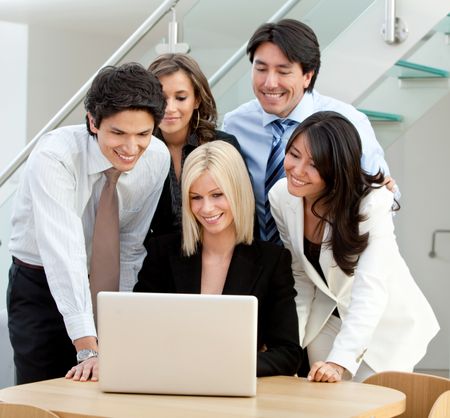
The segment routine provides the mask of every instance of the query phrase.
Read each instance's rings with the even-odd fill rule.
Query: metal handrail
[[[248,42],[245,42],[214,74],[210,77],[208,81],[211,88],[215,86],[228,72],[232,68],[238,63],[241,58],[245,55]],[[273,22],[286,15],[300,0],[289,0],[271,17],[269,18],[268,22]]]
[[[56,114],[25,147],[19,154],[7,167],[0,175],[0,187],[7,181],[26,160],[42,135],[59,126],[82,101],[92,82],[100,69],[99,68],[92,76],[78,91]],[[173,7],[177,4],[179,0],[165,0],[119,48],[100,68],[110,65],[116,65]]]
[[[432,241],[431,250],[429,253],[429,257],[433,258],[437,256],[435,249],[436,235],[440,233],[450,233],[450,230],[444,229],[436,229],[438,230],[434,230],[432,234]]]

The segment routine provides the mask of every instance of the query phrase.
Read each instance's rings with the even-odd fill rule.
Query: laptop
[[[98,297],[99,384],[101,390],[106,392],[225,396],[256,396],[257,324],[257,299],[253,296],[107,292],[99,292]]]

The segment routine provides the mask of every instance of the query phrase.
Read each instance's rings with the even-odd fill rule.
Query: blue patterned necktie
[[[271,187],[281,178],[285,175],[283,166],[284,158],[284,152],[285,148],[282,139],[285,130],[296,124],[296,122],[288,119],[277,119],[272,122],[272,133],[273,131],[272,148],[268,160],[266,169],[265,184],[265,240],[282,245],[275,222],[270,211],[270,204],[268,198],[268,193]]]

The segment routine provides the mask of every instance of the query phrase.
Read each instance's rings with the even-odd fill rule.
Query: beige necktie
[[[101,193],[96,215],[92,243],[92,251],[90,269],[90,285],[94,316],[96,318],[97,304],[97,294],[101,291],[119,291],[120,267],[119,217],[118,202],[118,198],[116,185],[121,172],[114,168],[110,168],[104,172],[106,180]]]

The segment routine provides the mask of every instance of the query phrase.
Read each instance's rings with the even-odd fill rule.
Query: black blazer
[[[224,286],[223,294],[246,295],[255,295],[258,300],[258,339],[257,376],[284,375],[293,375],[297,372],[302,356],[302,351],[299,345],[298,318],[294,299],[296,295],[291,267],[291,256],[289,251],[274,244],[260,241],[256,241],[250,245],[241,244],[236,246],[231,261]],[[201,293],[201,248],[195,255],[188,257],[181,255],[181,234],[172,234],[151,239],[148,246],[149,254],[145,260],[134,291],[139,292],[184,293]]]

